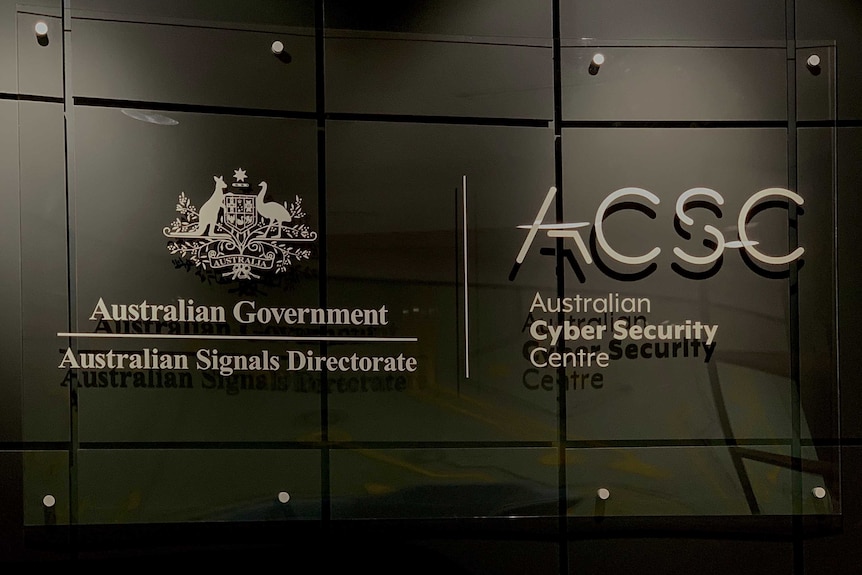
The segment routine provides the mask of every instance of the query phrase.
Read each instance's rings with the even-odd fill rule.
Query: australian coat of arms
[[[204,269],[225,270],[221,275],[236,280],[259,278],[255,271],[280,273],[286,271],[293,262],[311,258],[311,250],[302,245],[316,240],[317,234],[301,221],[306,215],[302,207],[302,198],[297,195],[291,204],[266,201],[267,183],[261,180],[257,194],[248,193],[249,186],[245,170],[237,168],[231,188],[237,192],[226,192],[228,186],[221,176],[214,176],[215,187],[209,199],[198,210],[183,192],[179,196],[176,210],[181,215],[162,231],[169,240],[167,247],[171,254],[178,254]]]

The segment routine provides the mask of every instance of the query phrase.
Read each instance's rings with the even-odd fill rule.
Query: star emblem
[[[245,181],[247,177],[246,172],[244,169],[240,168],[234,171],[234,179],[239,182],[243,182]]]

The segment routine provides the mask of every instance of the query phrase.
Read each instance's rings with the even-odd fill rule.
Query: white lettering
[[[725,242],[723,234],[716,228],[711,225],[705,225],[704,230],[715,238],[717,246],[713,252],[706,256],[693,256],[685,252],[680,247],[674,247],[673,252],[677,257],[686,262],[697,265],[705,265],[713,263],[721,257],[725,247]],[[694,220],[685,213],[685,205],[692,197],[699,196],[705,196],[713,199],[719,206],[724,204],[724,198],[717,192],[708,188],[692,188],[679,196],[676,206],[676,214],[682,223],[688,226],[694,225]]]
[[[804,248],[798,247],[792,252],[785,256],[768,256],[757,250],[749,239],[745,227],[752,209],[761,199],[774,195],[784,197],[792,200],[798,205],[802,205],[804,201],[802,197],[795,193],[785,189],[779,188],[768,188],[754,194],[744,205],[739,213],[738,222],[738,233],[744,249],[753,258],[763,263],[774,265],[780,265],[792,262],[800,257],[804,252]]]
[[[640,197],[646,199],[655,205],[659,205],[660,201],[656,195],[644,189],[632,187],[623,188],[612,193],[602,202],[598,209],[596,214],[594,227],[598,243],[609,257],[623,264],[636,265],[640,265],[648,262],[655,258],[661,252],[660,248],[655,247],[644,255],[638,256],[626,256],[614,250],[606,240],[603,228],[603,222],[607,210],[613,202],[620,198],[631,195]]]

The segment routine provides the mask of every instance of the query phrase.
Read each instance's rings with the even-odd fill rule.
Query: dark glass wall
[[[58,1],[0,2],[0,150],[3,319],[0,442],[3,558],[109,560],[138,556],[222,562],[289,553],[321,564],[477,572],[713,572],[849,573],[858,562],[859,493],[852,473],[859,461],[858,387],[854,383],[854,196],[860,180],[855,86],[862,13],[853,2],[769,1],[756,2],[608,1],[355,3],[338,1],[170,2]]]

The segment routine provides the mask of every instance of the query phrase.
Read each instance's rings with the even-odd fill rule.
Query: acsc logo
[[[513,280],[539,231],[545,231],[549,238],[571,238],[585,265],[594,264],[593,255],[581,235],[582,230],[588,231],[591,224],[596,244],[596,253],[625,266],[642,266],[650,264],[663,250],[656,245],[642,254],[624,254],[613,247],[612,240],[605,232],[604,223],[612,211],[615,202],[625,199],[631,206],[644,205],[643,200],[655,206],[660,205],[660,198],[648,190],[635,187],[622,188],[611,193],[603,200],[597,209],[593,222],[543,223],[558,189],[551,186],[533,222],[517,227],[528,230],[509,278]],[[736,222],[738,238],[727,241],[722,232],[713,225],[705,224],[702,229],[712,237],[712,253],[702,256],[692,255],[678,246],[673,248],[673,254],[681,261],[694,266],[712,265],[719,261],[726,249],[741,249],[753,261],[772,266],[779,266],[791,263],[800,258],[805,251],[803,247],[796,247],[789,253],[777,256],[764,253],[757,247],[759,242],[750,237],[746,227],[763,200],[777,198],[801,206],[805,202],[799,194],[783,188],[768,188],[756,192],[747,199],[739,211]],[[678,198],[675,205],[675,217],[680,227],[693,227],[696,221],[686,213],[689,203],[697,200],[711,203],[717,207],[725,203],[723,196],[712,188],[696,187],[685,191]]]
[[[162,231],[169,240],[167,247],[171,254],[178,254],[204,269],[225,270],[222,275],[231,279],[243,280],[261,277],[254,272],[270,271],[276,273],[284,272],[294,262],[311,258],[311,250],[302,245],[317,240],[317,232],[311,230],[302,220],[307,215],[303,210],[301,197],[297,195],[291,204],[266,201],[267,184],[264,180],[258,184],[259,190],[256,194],[249,193],[246,171],[240,168],[234,171],[234,181],[230,186],[234,191],[226,192],[228,186],[221,176],[214,176],[214,190],[198,210],[184,193],[179,194],[176,210],[181,215]]]

